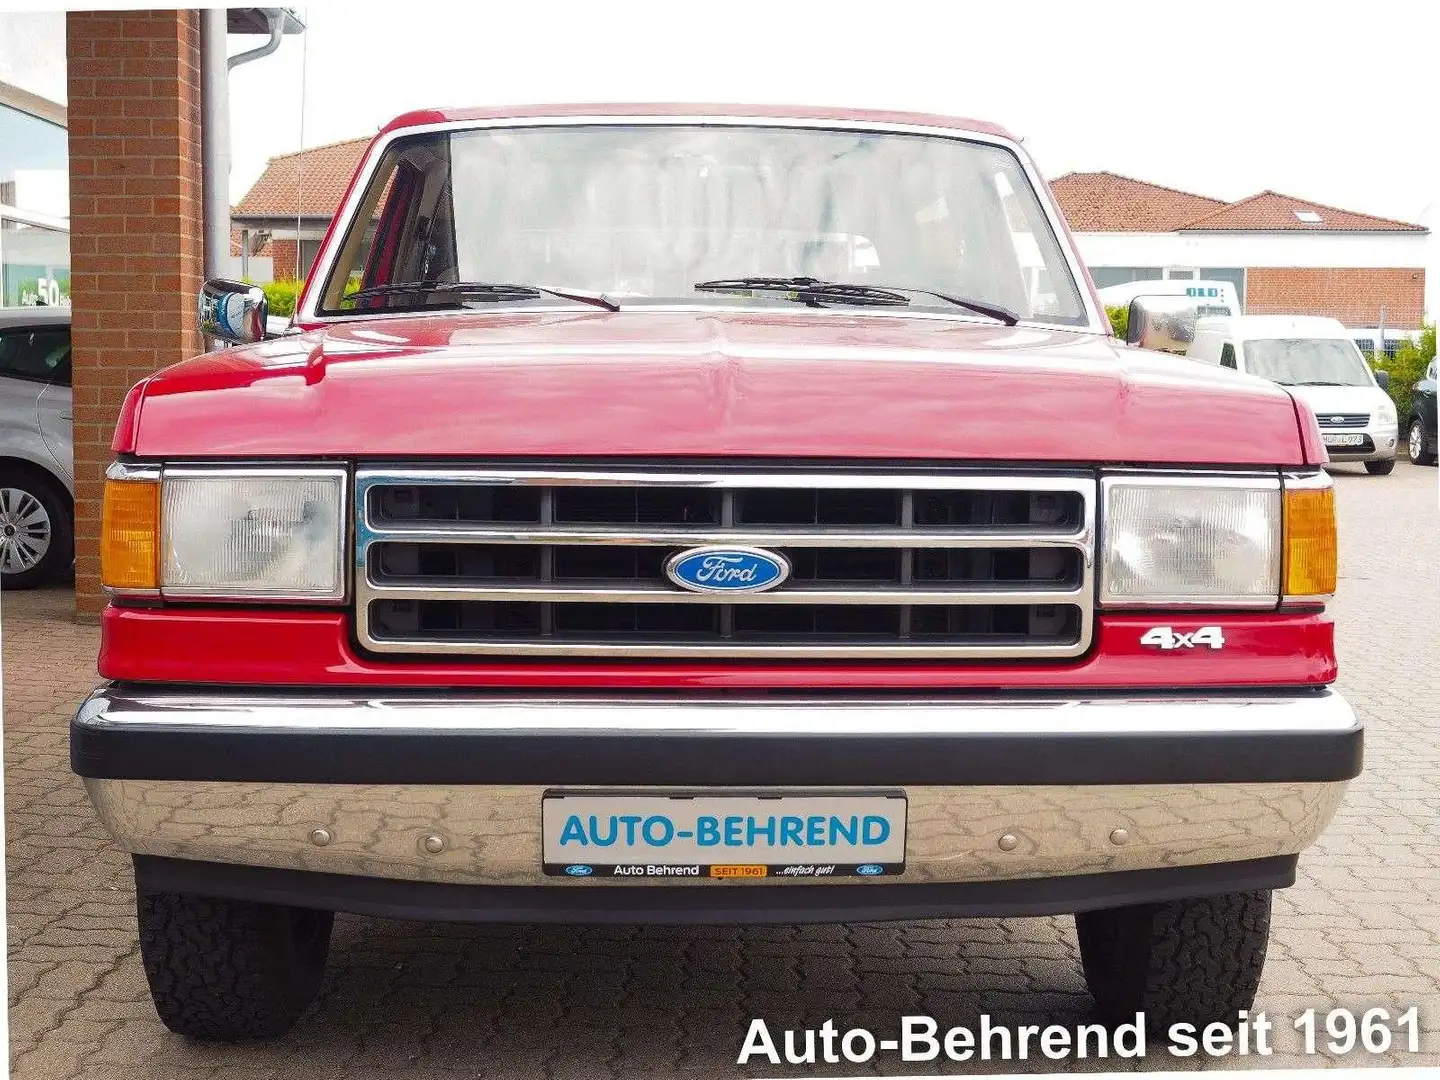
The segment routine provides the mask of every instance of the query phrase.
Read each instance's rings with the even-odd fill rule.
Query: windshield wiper
[[[1330,381],[1317,381],[1302,381],[1291,383],[1288,385],[1303,386],[1335,386],[1362,385],[1360,384],[1352,384]]]
[[[546,294],[587,304],[614,312],[620,310],[619,304],[602,294],[566,288],[510,283],[470,282],[415,281],[375,285],[349,294],[343,298],[351,301],[408,294],[420,296],[440,294],[454,294],[459,301],[492,302],[496,303],[538,299]]]
[[[693,287],[698,291],[726,292],[743,294],[751,291],[774,293],[817,307],[826,301],[871,306],[904,306],[910,303],[905,293],[931,296],[1012,326],[1020,321],[1017,314],[1003,307],[967,298],[961,298],[939,291],[901,286],[831,282],[811,277],[767,277],[756,276],[700,282]]]

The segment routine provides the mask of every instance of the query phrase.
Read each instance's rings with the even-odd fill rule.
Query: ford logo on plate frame
[[[572,864],[565,867],[565,873],[573,877],[590,876],[593,872],[593,867],[585,864]]]
[[[714,545],[689,549],[675,554],[665,563],[665,573],[672,582],[686,590],[705,593],[755,593],[775,588],[788,579],[792,570],[788,561],[782,554],[758,548]]]

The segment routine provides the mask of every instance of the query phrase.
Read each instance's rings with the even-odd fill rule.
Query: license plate
[[[1357,433],[1322,433],[1323,445],[1330,446],[1355,446],[1362,445],[1364,440],[1363,434]]]
[[[896,876],[904,871],[907,802],[901,793],[762,796],[606,795],[547,793],[542,800],[543,873],[575,879],[609,878],[674,883],[699,878],[726,879],[860,877]]]

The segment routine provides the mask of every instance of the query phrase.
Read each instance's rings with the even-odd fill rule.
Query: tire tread
[[[141,890],[137,894],[141,953],[154,1004],[161,1019],[172,1031],[200,1040],[228,1041],[276,1037],[290,1029],[319,990],[333,916],[331,912],[306,912],[281,906],[210,898],[192,894]],[[297,920],[317,919],[307,944],[296,944]]]
[[[1143,1012],[1152,1027],[1162,1030],[1179,1021],[1202,1025],[1217,1021],[1235,1023],[1239,1012],[1252,1006],[1264,966],[1270,923],[1272,893],[1261,890],[1080,914],[1076,919],[1086,980],[1102,1015],[1108,1020],[1130,1022],[1136,1012]]]

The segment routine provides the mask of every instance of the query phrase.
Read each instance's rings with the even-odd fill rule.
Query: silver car
[[[71,318],[69,308],[0,308],[0,588],[28,588],[54,581],[69,572],[73,565],[73,479],[71,353]]]

